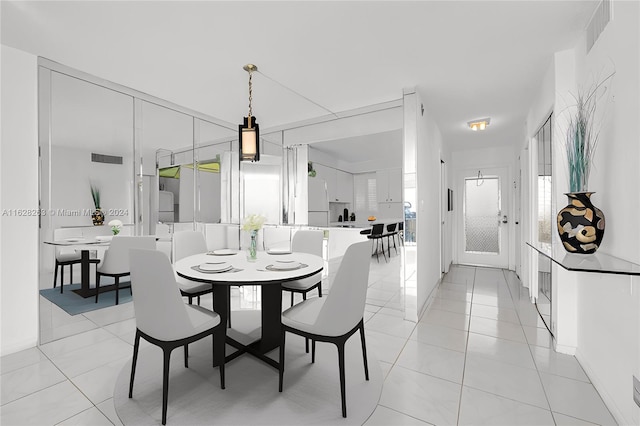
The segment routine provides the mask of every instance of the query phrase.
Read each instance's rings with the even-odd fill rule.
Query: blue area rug
[[[72,291],[80,288],[80,284],[65,284],[64,289],[64,293],[60,294],[60,287],[40,290],[41,295],[71,315],[75,315],[115,305],[115,291],[101,292],[97,303],[95,303],[95,297],[84,298]],[[129,288],[121,288],[119,291],[119,304],[129,303],[132,299]],[[101,283],[101,287],[104,285],[110,285],[114,281],[105,279]],[[130,286],[130,281],[121,281],[120,286]]]

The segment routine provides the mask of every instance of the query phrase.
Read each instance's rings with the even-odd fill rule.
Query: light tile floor
[[[498,269],[453,266],[442,282],[429,309],[417,323],[405,320],[401,308],[408,299],[403,296],[401,270],[405,267],[402,257],[394,254],[388,263],[372,260],[369,291],[365,311],[368,350],[378,357],[385,379],[379,405],[365,425],[482,425],[528,425],[615,424],[614,420],[586,375],[574,357],[558,354],[551,349],[551,338],[514,273]],[[50,343],[2,358],[0,423],[8,425],[120,425],[113,403],[113,391],[116,375],[131,356],[135,322],[132,303],[71,317],[56,307],[43,304],[43,309],[61,331],[54,328],[42,331]],[[233,309],[253,308],[259,304],[259,293],[246,289],[233,293]],[[283,296],[283,306],[289,307],[289,294]],[[205,297],[201,305],[210,306],[211,300]]]

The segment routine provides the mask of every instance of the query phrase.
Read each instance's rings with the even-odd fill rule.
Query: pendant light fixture
[[[239,125],[239,133],[240,159],[243,161],[259,161],[259,126],[256,122],[255,118],[252,114],[252,73],[258,70],[257,66],[253,64],[247,64],[242,68],[249,73],[249,107],[248,116],[244,117],[243,124]]]

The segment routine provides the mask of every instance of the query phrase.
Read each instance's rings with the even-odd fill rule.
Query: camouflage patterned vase
[[[573,192],[564,194],[569,198],[570,204],[564,208],[558,213],[557,220],[559,234],[565,248],[569,253],[588,254],[594,253],[600,245],[604,235],[605,227],[605,218],[603,212],[592,204],[590,198],[593,192]]]

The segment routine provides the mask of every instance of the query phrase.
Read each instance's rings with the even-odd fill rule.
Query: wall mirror
[[[538,226],[537,239],[540,246],[550,248],[552,240],[552,233],[555,227],[555,215],[552,209],[552,159],[551,152],[553,115],[550,115],[534,137],[537,144],[538,158],[537,164],[538,170],[537,182],[538,212]],[[551,305],[552,301],[552,274],[551,261],[548,257],[538,254],[538,293],[536,299],[536,306],[540,316],[552,335]]]
[[[39,58],[39,81],[40,207],[48,213],[40,217],[40,344],[45,343],[95,328],[98,312],[67,312],[41,295],[43,290],[59,292],[61,276],[55,273],[56,252],[64,251],[42,242],[53,240],[104,237],[111,235],[109,220],[118,219],[124,224],[121,232],[126,235],[161,235],[180,229],[198,229],[228,223],[237,225],[239,221],[239,168],[237,155],[236,126],[44,59]],[[76,264],[72,271],[66,265],[64,276],[65,293],[74,290],[81,280],[80,265]],[[105,218],[103,226],[94,225],[91,214],[95,209],[91,189],[92,184],[100,193],[100,202]],[[238,246],[238,232],[225,233],[224,245]],[[170,242],[161,238],[157,247],[171,255]],[[89,275],[90,286],[94,282],[95,266],[91,265]],[[104,250],[91,251],[91,257],[102,257]],[[177,175],[169,177],[172,167],[176,168]],[[214,241],[217,234],[210,232]],[[52,288],[56,276],[56,289]]]

